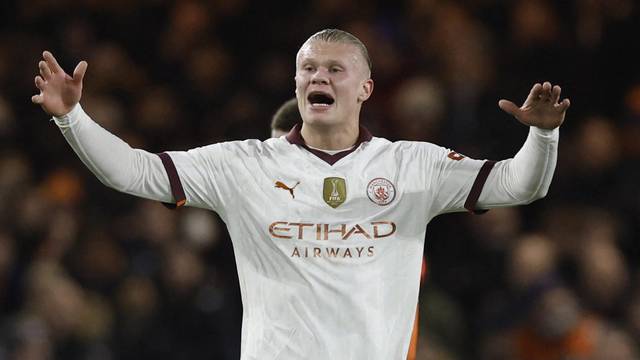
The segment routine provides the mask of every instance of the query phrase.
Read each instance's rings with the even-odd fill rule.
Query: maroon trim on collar
[[[286,139],[292,144],[299,145],[329,164],[332,165],[344,157],[348,155],[357,149],[361,143],[370,141],[372,137],[371,133],[365,128],[363,126],[359,126],[359,135],[356,142],[352,148],[332,155],[329,154],[320,150],[313,149],[307,146],[304,139],[301,134],[301,124],[296,124],[286,136]]]

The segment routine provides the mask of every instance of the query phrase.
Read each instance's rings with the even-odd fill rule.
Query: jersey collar
[[[359,135],[357,141],[351,149],[347,150],[331,155],[322,151],[310,148],[306,144],[301,134],[301,124],[296,124],[286,136],[286,139],[292,144],[298,145],[304,148],[330,165],[331,165],[348,155],[357,149],[361,143],[370,141],[372,137],[371,133],[363,126],[359,126]]]

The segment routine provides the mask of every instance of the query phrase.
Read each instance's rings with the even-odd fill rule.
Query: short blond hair
[[[324,29],[314,34],[305,41],[304,45],[313,41],[321,41],[333,43],[344,43],[353,45],[357,47],[361,53],[366,62],[370,73],[372,69],[372,63],[367,49],[363,42],[355,36],[348,32],[343,30],[337,29]]]

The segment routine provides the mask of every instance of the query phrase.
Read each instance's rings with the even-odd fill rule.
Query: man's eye
[[[342,69],[338,67],[332,67],[331,69],[330,67],[330,72],[332,72],[333,73],[342,71]]]
[[[305,66],[304,69],[306,71],[312,71],[315,69],[311,66]]]

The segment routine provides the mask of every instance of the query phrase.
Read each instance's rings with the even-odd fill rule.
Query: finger
[[[541,99],[548,99],[552,98],[552,87],[551,83],[547,81],[542,84],[542,88],[540,96]]]
[[[42,94],[37,94],[39,95],[34,95],[31,97],[31,101],[35,104],[41,104],[43,102],[43,98]]]
[[[35,84],[38,89],[43,90],[44,88],[46,83],[41,76],[39,76],[39,75],[35,77]]]
[[[532,88],[531,93],[534,93],[536,95],[540,95],[542,93],[543,89],[543,88],[542,84],[538,83],[536,83]]]
[[[38,64],[40,74],[44,79],[48,81],[51,77],[52,74],[50,69],[46,62],[44,61],[40,61]]]
[[[502,99],[498,102],[498,106],[504,111],[517,118],[520,115],[521,111],[519,107],[514,103],[508,100]]]
[[[43,53],[43,57],[49,66],[51,71],[54,73],[60,72],[64,72],[60,65],[58,63],[54,56],[48,51],[44,51]]]
[[[532,101],[537,100],[540,96],[542,92],[542,85],[538,83],[534,84],[526,100],[525,99],[525,103],[529,103]]]
[[[560,86],[557,85],[553,87],[552,91],[552,95],[551,97],[552,103],[556,104],[560,98],[561,90]]]
[[[77,84],[81,84],[85,74],[88,67],[88,63],[86,61],[82,61],[78,63],[78,64],[75,68],[73,74],[73,82]]]
[[[555,105],[555,107],[558,111],[559,112],[565,112],[570,106],[570,100],[566,98],[563,101],[558,104]]]

